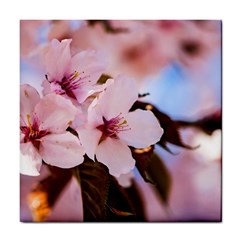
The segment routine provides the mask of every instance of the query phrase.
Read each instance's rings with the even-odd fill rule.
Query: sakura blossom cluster
[[[130,112],[131,107],[138,98],[138,89],[134,80],[119,75],[113,79],[109,79],[103,84],[99,84],[98,80],[107,68],[102,56],[98,53],[90,49],[71,54],[71,38],[60,41],[53,39],[45,50],[44,61],[46,74],[42,84],[43,89],[41,96],[34,87],[27,84],[21,85],[20,92],[20,172],[25,175],[36,176],[40,174],[41,165],[43,161],[47,164],[63,168],[72,168],[82,163],[86,154],[90,159],[99,161],[108,167],[110,174],[118,177],[122,174],[128,173],[135,167],[135,161],[132,156],[129,146],[137,148],[145,148],[159,141],[163,133],[159,122],[151,111],[138,109]]]

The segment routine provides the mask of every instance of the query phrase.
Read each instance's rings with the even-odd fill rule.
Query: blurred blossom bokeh
[[[152,104],[176,121],[184,121],[193,122],[215,113],[221,113],[222,90],[221,69],[221,30],[221,21],[216,20],[63,20],[20,20],[20,82],[30,84],[41,93],[43,88],[41,84],[45,77],[44,56],[52,39],[72,39],[71,48],[72,54],[87,49],[93,49],[101,54],[102,62],[106,62],[107,68],[105,74],[114,78],[119,74],[123,74],[137,81],[140,94],[150,93],[140,100]],[[168,144],[173,154],[156,145],[155,151],[162,159],[171,176],[171,187],[167,205],[162,202],[152,185],[146,183],[136,169],[125,176],[121,176],[117,181],[126,188],[134,182],[143,200],[144,212],[147,221],[167,222],[172,221],[222,221],[222,188],[221,183],[222,151],[221,130],[218,129],[209,134],[196,127],[188,127],[179,129],[183,142],[196,148],[191,150]],[[81,205],[81,190],[75,179],[71,177],[45,221],[83,221],[83,211]],[[28,200],[29,194],[38,181],[46,177],[49,170],[43,165],[40,176],[36,177],[21,175],[20,188],[20,215],[21,221],[33,221],[33,216]]]

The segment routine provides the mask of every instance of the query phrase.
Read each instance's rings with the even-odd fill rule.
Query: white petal
[[[37,176],[41,173],[39,173],[42,163],[42,161],[41,157],[34,146],[33,146],[31,142],[27,142],[29,143],[21,143],[20,146],[21,151],[20,152],[20,173],[26,175],[33,176]]]
[[[25,85],[21,85],[20,90],[20,108],[21,120],[26,122],[27,124],[27,114],[32,115],[33,112],[36,104],[40,101],[40,97],[39,94],[36,89],[31,86],[27,84],[23,84]],[[24,124],[22,123],[22,125],[26,125]]]
[[[157,119],[151,111],[142,110],[138,109],[133,112],[128,113],[125,117],[129,126],[130,130],[120,132],[118,135],[120,139],[127,143],[130,147],[131,146],[138,148],[144,148],[155,143],[160,140],[161,137],[163,133],[163,129],[161,128],[159,123]]]
[[[131,154],[131,152],[127,145],[119,140],[110,138],[108,138],[103,141],[100,144],[97,148],[96,153],[96,157],[99,162],[101,162],[107,166],[109,170],[110,174],[114,175],[114,176],[118,177],[122,174],[128,173],[128,172],[134,168],[135,162]]]
[[[79,103],[83,103],[87,98],[88,97],[94,94],[94,93],[101,92],[104,90],[113,83],[113,79],[108,79],[105,84],[87,85],[80,86],[82,87],[73,91],[74,94],[76,98]]]
[[[103,124],[103,117],[102,119],[103,115],[102,112],[98,104],[96,103],[98,103],[98,99],[96,97],[89,106],[88,111],[88,117],[87,115],[88,123],[89,124],[93,127],[96,127]]]
[[[129,171],[131,172],[125,174],[121,174],[118,178],[116,178],[118,182],[121,186],[126,188],[131,186],[132,184],[132,180],[134,179],[134,175],[133,171]]]
[[[106,63],[103,61],[103,57],[99,54],[97,54],[94,50],[89,50],[89,49],[82,51],[71,58],[71,65],[68,71],[69,75],[75,71],[79,72],[79,73],[82,78],[86,77],[86,83],[89,83],[89,85],[94,85],[97,81],[104,71],[106,67]]]
[[[128,112],[131,107],[138,97],[138,89],[135,81],[130,79],[125,78],[121,76],[119,76],[115,79],[114,83],[109,86],[106,90],[106,91],[100,94],[99,100],[98,104],[100,105],[103,115],[107,120],[109,120],[114,117],[115,117],[121,113],[124,115]]]
[[[77,112],[75,116],[75,118],[71,125],[70,124],[71,128],[75,129],[79,127],[84,125],[87,121],[87,114],[83,111],[82,106],[78,106],[77,108]]]
[[[39,130],[48,130],[54,133],[61,133],[65,131],[66,129],[74,119],[77,112],[77,108],[73,105],[71,101],[63,97],[53,93],[54,94],[49,94],[42,98],[35,108],[35,113],[37,116],[40,124],[39,128],[41,129]]]
[[[71,168],[80,164],[83,162],[83,156],[85,152],[84,151],[83,147],[81,146],[78,138],[72,134],[68,132],[61,134],[50,134],[43,137],[40,146],[40,153],[44,161],[50,165],[56,166],[62,168]]]
[[[91,88],[92,87],[88,86],[86,87],[82,87],[78,89],[74,90],[73,89],[73,93],[76,98],[78,102],[79,103],[83,103],[87,98],[87,97],[91,95],[90,93],[89,95],[89,92]]]
[[[110,85],[114,83],[114,80],[113,79],[109,79],[103,84],[97,84],[91,87],[91,90],[89,92],[89,96],[95,93],[104,91],[104,90],[110,86]]]
[[[50,82],[49,82],[46,80],[44,80],[41,85],[43,88],[42,92],[44,96],[50,93],[51,93],[51,86]]]
[[[76,129],[79,135],[80,140],[86,152],[86,153],[89,157],[90,158],[94,160],[94,156],[96,152],[96,149],[99,143],[100,139],[102,135],[102,132],[96,129],[89,129],[81,127],[77,128],[79,129]]]
[[[50,81],[55,80],[61,81],[64,76],[65,73],[69,67],[71,58],[70,45],[70,44],[72,40],[70,39],[63,40],[60,42],[56,39],[52,39],[51,43],[45,56],[46,70]]]

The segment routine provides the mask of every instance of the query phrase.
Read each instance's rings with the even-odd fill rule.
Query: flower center
[[[82,86],[91,82],[91,80],[87,81],[86,79],[90,77],[89,75],[87,76],[80,76],[79,72],[76,71],[73,73],[68,77],[65,76],[61,81],[55,80],[54,79],[51,83],[51,90],[56,93],[61,95],[66,94],[70,97],[76,99],[75,95],[74,95],[73,91],[80,88]],[[84,74],[84,72],[81,73]]]
[[[123,119],[125,118],[121,116],[122,113],[119,114],[119,115],[114,118],[107,120],[103,117],[103,124],[96,128],[103,132],[103,136],[101,137],[110,137],[118,139],[118,138],[117,134],[123,131],[126,131],[131,130],[131,129],[127,123],[126,119]]]
[[[38,122],[34,117],[32,122],[31,124],[30,118],[31,118],[29,114],[27,114],[27,125],[24,121],[25,125],[26,126],[20,126],[20,129],[21,131],[24,135],[23,141],[24,143],[31,142],[37,149],[39,148],[40,140],[43,137],[49,133],[48,131],[44,130],[39,130]]]

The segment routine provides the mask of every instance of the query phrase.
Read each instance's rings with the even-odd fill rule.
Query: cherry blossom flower
[[[72,56],[70,48],[71,39],[65,39],[60,42],[54,38],[50,44],[46,52],[45,59],[46,69],[47,73],[46,76],[46,80],[44,80],[42,85],[44,89],[43,94],[45,95],[51,92],[55,92],[57,94],[66,96],[72,100],[76,100],[81,103],[89,96],[96,92],[101,91],[105,88],[105,86],[96,84],[103,71],[105,68],[105,64],[103,60],[101,55],[97,54],[94,50],[90,50],[90,49],[82,51]]]
[[[88,110],[88,122],[83,126],[81,126],[76,129],[88,156],[92,159],[94,159],[95,154],[98,161],[103,163],[108,167],[111,174],[117,177],[128,172],[134,168],[135,162],[128,146],[132,146],[138,148],[143,148],[153,144],[160,140],[164,130],[161,128],[159,123],[151,111],[137,110],[130,112],[129,111],[131,107],[138,97],[138,91],[135,82],[121,76],[118,76],[112,84],[93,101]]]
[[[26,85],[21,85],[20,96],[20,142],[21,156],[20,171],[22,174],[35,176],[38,175],[42,164],[42,159],[48,164],[63,168],[71,168],[83,162],[84,151],[77,137],[66,131],[66,129],[74,118],[76,113],[76,109],[70,101],[56,94],[49,94],[41,99],[37,91],[29,85],[25,84]]]

